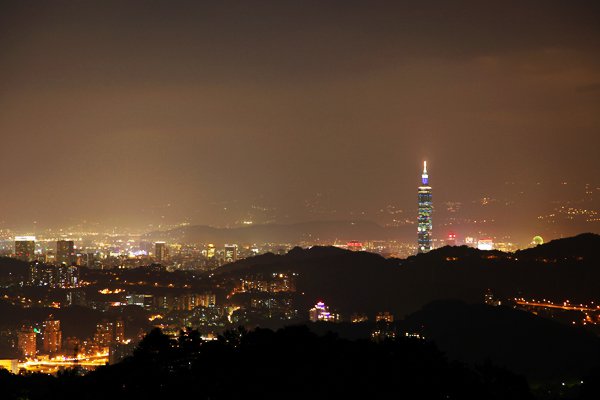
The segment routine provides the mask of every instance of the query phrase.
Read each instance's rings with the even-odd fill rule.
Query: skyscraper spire
[[[423,185],[427,185],[428,183],[427,163],[425,160],[424,162],[424,166],[422,176],[422,181]]]
[[[424,253],[430,251],[432,248],[432,239],[431,235],[432,227],[432,189],[429,185],[426,160],[424,162],[422,177],[422,185],[418,187],[418,253]]]

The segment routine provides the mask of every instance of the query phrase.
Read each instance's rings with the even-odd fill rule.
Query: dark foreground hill
[[[600,259],[600,235],[589,233],[584,233],[577,236],[553,240],[545,244],[531,248],[518,251],[515,254],[516,257],[525,258],[541,258],[549,260],[554,260],[574,258],[591,258]]]
[[[466,400],[501,399],[532,399],[526,381],[504,369],[488,365],[472,369],[457,363],[449,363],[433,344],[414,339],[403,339],[378,343],[365,340],[353,341],[341,339],[333,335],[318,336],[304,327],[289,327],[278,331],[256,330],[251,332],[229,331],[217,341],[202,343],[196,331],[183,331],[178,340],[172,340],[155,329],[142,341],[133,356],[116,365],[104,367],[83,377],[68,374],[55,378],[44,376],[15,376],[0,372],[0,384],[4,399],[153,399],[157,398],[224,399],[254,398],[271,399],[298,399],[379,398],[460,399]]]
[[[458,360],[472,364],[479,364],[488,359],[494,363],[526,376],[533,381],[583,379],[600,361],[600,338],[582,328],[566,325],[525,312],[502,306],[494,307],[483,304],[473,304],[469,305],[459,301],[436,301],[407,317],[401,324],[401,330],[420,333],[433,342],[452,359]]]
[[[496,307],[483,304],[468,304],[455,300],[440,300],[427,305],[420,310],[393,324],[395,331],[399,334],[418,334],[434,344],[452,360],[460,361],[472,366],[480,365],[488,361],[525,376],[532,383],[545,383],[569,381],[582,381],[595,367],[600,366],[600,338],[581,327],[564,324],[505,306]],[[375,329],[391,329],[380,323],[367,322],[358,324],[354,323],[345,323],[335,324],[317,323],[311,324],[311,330],[322,334],[332,331],[344,338],[354,339],[367,337]]]
[[[486,289],[491,289],[496,296],[505,297],[522,296],[532,298],[546,298],[562,301],[568,299],[581,302],[597,301],[599,293],[597,284],[600,280],[600,249],[600,235],[586,234],[572,238],[556,241],[516,254],[482,251],[466,247],[445,247],[404,260],[386,259],[377,255],[363,252],[353,252],[329,247],[297,248],[282,256],[269,254],[248,259],[226,266],[219,270],[219,276],[240,277],[250,274],[289,271],[298,273],[297,290],[303,294],[300,306],[307,309],[318,300],[323,300],[332,307],[348,317],[351,313],[362,312],[373,315],[378,311],[388,310],[401,317],[419,309],[426,304],[439,299],[458,299],[467,302],[482,302]]]

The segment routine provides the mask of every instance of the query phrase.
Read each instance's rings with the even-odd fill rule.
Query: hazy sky
[[[192,223],[229,224],[236,218],[224,208],[274,207],[291,221],[311,218],[299,209],[320,192],[328,199],[324,209],[350,210],[373,209],[392,203],[405,208],[414,207],[421,162],[427,158],[437,200],[465,200],[481,196],[508,181],[524,185],[565,181],[600,185],[600,3],[596,1],[436,1],[123,1],[5,1],[0,2],[0,177],[2,184],[0,224],[4,226],[63,225],[85,219],[139,227],[158,222],[163,214],[170,223],[188,217]]]

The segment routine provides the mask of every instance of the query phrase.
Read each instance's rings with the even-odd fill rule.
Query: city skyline
[[[505,186],[512,187],[520,201],[510,200],[510,191],[507,198],[482,197],[467,203],[437,200],[438,207],[433,207],[431,201],[431,190],[427,173],[427,161],[425,161],[418,196],[429,195],[429,200],[419,198],[419,202],[413,207],[402,208],[390,205],[370,213],[365,211],[343,215],[329,216],[322,212],[314,215],[306,221],[318,224],[344,222],[354,225],[354,221],[368,224],[375,223],[385,229],[399,229],[395,240],[407,242],[406,234],[412,225],[420,233],[424,228],[428,233],[429,249],[446,243],[448,236],[453,236],[453,244],[457,236],[462,244],[466,238],[481,237],[497,239],[502,242],[513,242],[516,249],[529,246],[532,235],[541,235],[549,240],[584,232],[596,232],[600,226],[600,216],[598,211],[600,188],[594,188],[588,184],[576,191],[566,182],[560,182],[562,197],[558,200],[546,200],[548,208],[535,202],[532,196],[527,197],[514,182],[505,182]],[[56,239],[64,240],[79,236],[97,235],[144,236],[190,228],[196,225],[224,231],[263,225],[280,226],[303,226],[302,221],[279,220],[275,214],[267,221],[242,213],[242,218],[224,226],[193,224],[187,219],[172,223],[163,218],[162,223],[156,224],[149,223],[144,229],[95,223],[85,220],[78,223],[51,228],[33,223],[32,228],[24,228],[0,226],[0,241],[21,237],[26,241],[32,235],[40,235],[52,241]],[[357,236],[350,238],[343,230],[338,233],[342,238],[368,240],[383,238],[379,236],[369,236],[368,231],[355,230]],[[522,219],[522,214],[511,212],[516,209],[535,210],[526,220]],[[434,212],[439,227],[432,234],[431,221]],[[497,219],[505,209],[511,215]],[[246,241],[260,242],[259,238],[253,240],[251,236]],[[533,188],[539,190],[539,183]],[[421,216],[424,211],[427,215]]]

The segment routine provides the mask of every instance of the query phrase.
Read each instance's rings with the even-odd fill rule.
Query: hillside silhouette
[[[600,254],[591,250],[600,248],[600,235],[585,234],[568,239],[562,239],[514,254],[495,251],[482,251],[464,246],[458,247],[446,247],[405,259],[387,259],[375,254],[364,252],[354,252],[332,247],[295,248],[285,255],[266,254],[227,265],[217,271],[217,275],[235,278],[255,273],[297,272],[297,291],[305,294],[298,299],[302,307],[310,307],[318,300],[323,300],[343,314],[362,312],[372,315],[379,311],[390,311],[400,318],[419,309],[430,302],[441,299],[458,299],[469,303],[482,302],[484,294],[488,289],[501,298],[524,296],[530,298],[547,298],[562,301],[568,299],[580,302],[597,301],[597,283],[600,279]]]
[[[400,323],[401,330],[420,333],[433,342],[451,358],[472,364],[482,364],[487,359],[533,380],[581,379],[597,365],[600,358],[600,338],[580,327],[574,327],[537,316],[533,314],[503,306],[494,307],[483,304],[468,304],[458,301],[435,301],[409,316]]]
[[[275,331],[260,329],[249,332],[242,330],[228,331],[216,341],[203,343],[197,331],[183,330],[175,341],[154,329],[142,340],[132,356],[118,364],[101,368],[83,377],[65,373],[57,378],[37,375],[17,376],[0,371],[0,382],[5,399],[104,399],[108,398],[139,399],[167,398],[232,399],[236,398],[297,399],[313,398],[324,399],[360,396],[366,398],[381,396],[401,398],[442,399],[532,399],[526,380],[502,368],[488,364],[473,369],[462,364],[448,362],[444,356],[433,344],[414,339],[401,339],[376,343],[366,340],[348,341],[331,334],[319,336],[303,326],[294,326]]]
[[[515,253],[515,257],[526,258],[544,258],[552,260],[575,258],[585,258],[600,259],[598,251],[600,244],[600,235],[592,233],[585,233],[571,237],[553,240],[547,243],[531,248],[520,250]]]

